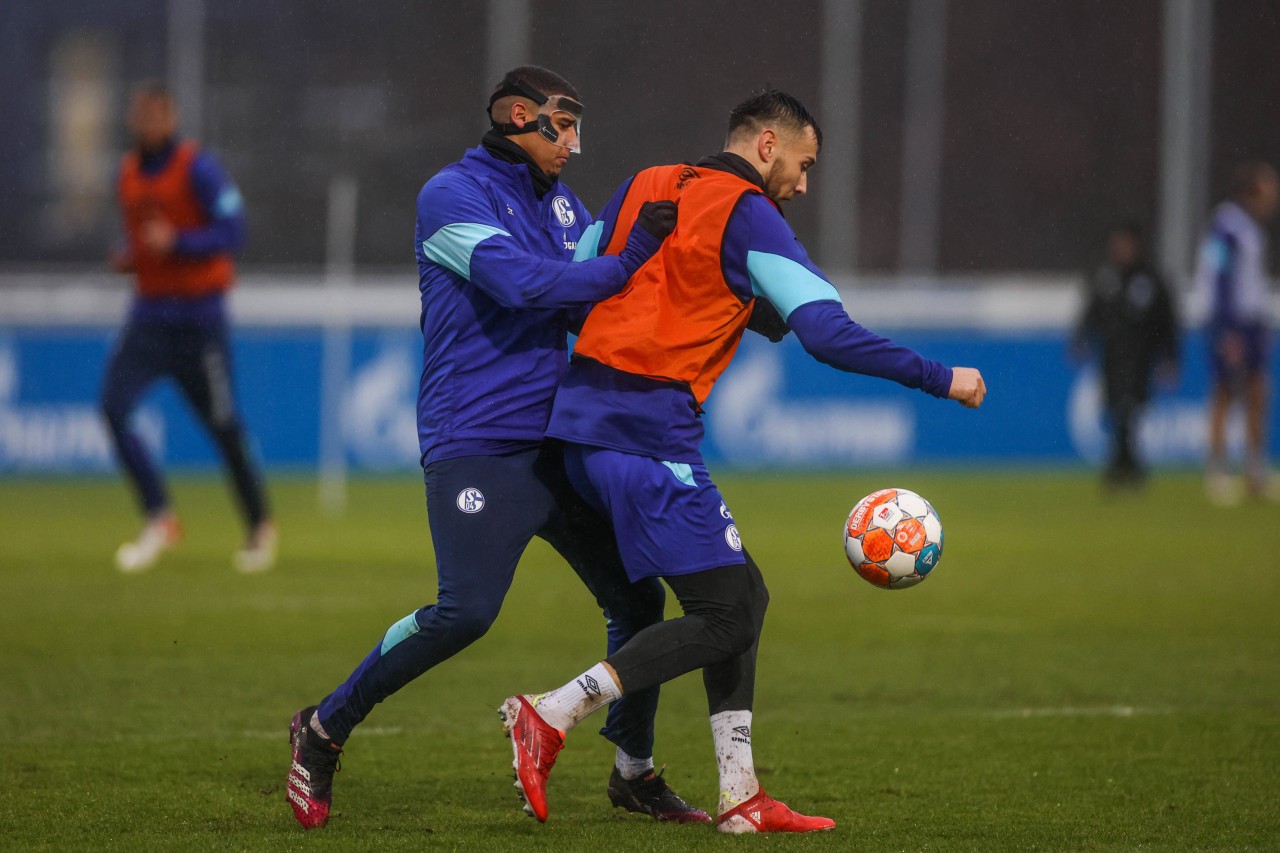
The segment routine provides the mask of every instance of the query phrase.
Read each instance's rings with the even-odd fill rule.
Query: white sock
[[[324,739],[329,740],[330,738],[326,731],[321,724],[318,715],[318,710],[312,713],[313,714],[309,722],[311,728]]]
[[[548,723],[564,733],[568,732],[587,716],[599,708],[621,697],[622,691],[602,662],[597,664],[572,681],[552,691],[534,697],[532,702],[538,714]]]
[[[1267,458],[1265,454],[1253,452],[1246,452],[1244,471],[1250,485],[1256,488],[1261,488],[1265,487],[1269,471]]]
[[[630,755],[619,747],[616,751],[615,765],[624,779],[629,781],[641,778],[654,769],[653,757],[643,758],[637,758]]]
[[[722,814],[754,796],[760,788],[754,769],[751,742],[752,710],[732,710],[718,713],[710,716],[720,782],[720,794],[718,813]]]

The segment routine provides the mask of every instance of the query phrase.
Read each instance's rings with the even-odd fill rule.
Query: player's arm
[[[721,253],[722,269],[730,286],[743,300],[754,299],[751,314],[748,320],[747,330],[760,335],[775,343],[781,342],[791,330],[788,326],[784,317],[766,295],[753,291],[744,260],[752,247],[752,214],[754,207],[762,203],[769,204],[756,194],[748,194],[739,198],[727,224]]]
[[[590,223],[578,237],[573,258],[574,263],[589,260],[600,256],[600,242],[605,223],[603,219],[594,219],[581,200],[577,200],[577,214],[582,222]],[[566,326],[570,333],[576,335],[580,334],[587,318],[595,303],[587,303],[568,307],[565,314]],[[605,213],[611,214],[610,224],[615,221],[621,202],[630,186],[631,178],[619,189],[606,207]]]
[[[1176,370],[1180,357],[1180,349],[1178,315],[1178,308],[1171,289],[1165,279],[1158,271],[1152,270],[1152,276],[1156,283],[1156,297],[1154,306],[1156,333],[1158,338],[1157,353],[1169,370]]]
[[[512,235],[486,195],[469,178],[448,174],[428,182],[418,198],[418,214],[429,237],[419,246],[425,259],[444,266],[476,286],[505,307],[517,309],[561,308],[597,302],[619,292],[633,273],[651,257],[674,227],[674,210],[666,227],[655,221],[639,220],[631,230],[625,250],[618,256],[607,255],[580,262],[551,260],[526,251]]]
[[[1237,239],[1228,232],[1214,229],[1206,236],[1200,247],[1193,295],[1195,305],[1207,315],[1211,327],[1217,331],[1230,331],[1237,325],[1235,300],[1239,260],[1239,248]]]
[[[236,251],[245,244],[247,231],[241,194],[219,162],[207,151],[201,151],[192,163],[191,180],[196,195],[209,221],[205,226],[178,230],[174,236],[172,251],[176,254],[189,257],[202,257]]]
[[[591,223],[583,232],[578,239],[573,260],[577,262],[589,261],[600,256],[603,248],[609,244],[615,229],[619,213],[633,182],[633,178],[628,178],[615,192],[597,218],[593,220],[588,216],[583,220]],[[567,326],[574,335],[579,334],[595,302],[572,307],[567,316]]]
[[[979,373],[971,368],[949,368],[873,332],[854,322],[844,310],[837,291],[812,262],[779,213],[761,196],[753,196],[733,217],[743,214],[751,219],[746,266],[753,292],[770,300],[805,349],[819,361],[843,371],[889,379],[911,388],[918,388],[934,396],[953,399],[973,408],[980,404],[986,390]]]
[[[1073,354],[1078,358],[1082,358],[1089,353],[1091,340],[1099,327],[1102,314],[1102,303],[1099,284],[1101,277],[1107,275],[1106,269],[1099,269],[1085,279],[1084,304],[1073,331],[1071,342]]]
[[[108,249],[107,258],[107,263],[110,270],[117,273],[131,273],[135,271],[135,261],[127,237],[122,234],[117,243]],[[117,172],[112,186],[119,188],[121,184],[121,175]],[[123,198],[119,196],[119,190],[117,190],[117,201],[123,214],[124,208]]]
[[[587,227],[579,238],[573,260],[579,262],[599,257],[604,248],[608,245],[615,230],[618,216],[632,185],[634,177],[628,179],[619,186],[595,220]]]

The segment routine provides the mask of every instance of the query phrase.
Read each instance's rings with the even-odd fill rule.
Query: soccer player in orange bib
[[[131,421],[139,399],[157,379],[168,377],[176,383],[210,434],[228,468],[247,531],[246,545],[234,554],[234,564],[242,573],[266,570],[274,563],[276,530],[269,513],[261,471],[248,448],[233,391],[226,294],[235,281],[232,253],[244,243],[245,227],[240,193],[215,158],[195,142],[177,137],[178,112],[172,94],[161,82],[144,82],[134,90],[127,119],[135,146],[122,159],[119,194],[128,246],[111,257],[114,270],[135,275],[136,290],[125,325],[106,371],[100,404],[121,463],[139,497],[147,521],[138,537],[118,548],[115,561],[122,572],[138,572],[150,568],[165,551],[180,543],[182,532],[159,469]]]
[[[684,615],[646,628],[614,653],[554,691],[508,697],[499,711],[513,743],[518,782],[535,817],[547,819],[546,780],[567,733],[590,713],[626,694],[702,668],[720,777],[718,828],[724,832],[804,832],[834,828],[832,819],[802,815],[764,793],[756,777],[750,748],[756,653],[768,596],[761,573],[748,554],[729,509],[701,461],[702,405],[749,327],[778,339],[790,328],[810,354],[837,369],[881,377],[975,408],[981,404],[986,388],[977,369],[947,367],[874,334],[849,319],[836,290],[809,259],[780,212],[779,205],[806,191],[809,170],[817,161],[822,136],[815,119],[798,100],[782,92],[767,90],[732,109],[725,150],[690,165],[661,166],[642,171],[623,185],[579,243],[579,257],[619,252],[644,203],[673,199],[679,206],[679,224],[664,246],[632,276],[621,293],[596,305],[584,325],[569,372],[558,391],[547,435],[565,441],[565,467],[576,490],[613,522],[626,571],[633,581],[661,576],[680,601]]]

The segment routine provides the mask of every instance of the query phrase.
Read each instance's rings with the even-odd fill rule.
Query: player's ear
[[[519,127],[523,127],[528,122],[533,119],[533,115],[528,105],[522,100],[516,99],[511,106],[510,119],[510,123],[514,124]]]
[[[757,153],[761,161],[765,163],[770,163],[774,156],[778,143],[778,138],[776,132],[770,128],[766,128],[761,132],[757,138]]]

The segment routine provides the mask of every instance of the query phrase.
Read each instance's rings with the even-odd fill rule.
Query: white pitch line
[[[981,716],[996,719],[1065,718],[1070,717],[1108,717],[1127,718],[1137,716],[1166,715],[1175,713],[1175,709],[1118,705],[1108,706],[1080,707],[1072,706],[1033,708],[1000,709],[983,712]]]
[[[372,736],[395,736],[402,734],[402,728],[396,727],[362,726],[359,730],[361,737]],[[282,730],[245,730],[240,733],[242,737],[250,739],[260,739],[275,740],[282,737]]]

